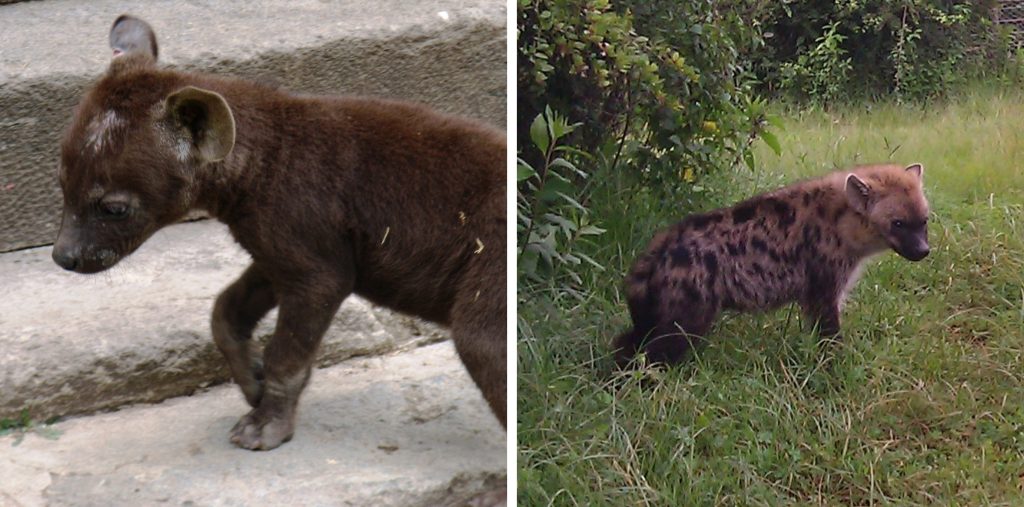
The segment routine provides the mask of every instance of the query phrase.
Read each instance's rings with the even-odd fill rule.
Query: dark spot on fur
[[[691,217],[688,221],[692,228],[698,230],[703,229],[710,225],[718,222],[722,220],[722,215],[717,213],[708,213],[710,214],[696,215]]]
[[[716,256],[712,252],[704,253],[703,260],[704,265],[710,274],[717,274],[718,264]]]
[[[819,203],[816,207],[816,213],[818,217],[824,219],[827,213],[824,204]]]
[[[692,264],[692,257],[688,248],[680,244],[675,244],[669,252],[673,267],[686,267]]]
[[[688,299],[692,302],[696,302],[701,300],[701,294],[692,284],[688,283],[683,283],[682,287]]]
[[[748,221],[754,217],[756,210],[756,205],[747,203],[749,204],[743,204],[733,209],[732,216],[733,222],[737,224]]]
[[[796,212],[788,204],[780,202],[780,205],[775,208],[778,213],[778,225],[783,231],[787,231],[793,224],[796,220]]]
[[[808,207],[809,206],[811,201],[811,197],[810,193],[804,193],[802,200],[803,201],[803,205],[804,207]]]
[[[779,199],[770,199],[769,202],[771,206],[773,212],[780,216],[788,215],[791,210],[792,209],[788,203]]]
[[[757,250],[762,252],[767,251],[768,247],[766,242],[764,240],[754,237],[756,238],[752,238],[750,242],[753,249]]]
[[[820,230],[819,226],[815,225],[811,225],[803,229],[803,238],[804,242],[814,244],[818,243],[820,239]]]
[[[739,249],[739,245],[734,243],[726,243],[726,247],[727,251],[730,256],[735,257],[740,255]]]

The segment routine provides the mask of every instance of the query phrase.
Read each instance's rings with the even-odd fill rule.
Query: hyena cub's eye
[[[110,201],[101,201],[99,207],[103,217],[110,219],[122,219],[128,216],[129,212],[129,206],[127,202],[116,200],[112,200]]]
[[[892,226],[893,228],[902,229],[905,225],[905,223],[901,220],[893,220],[892,222]]]

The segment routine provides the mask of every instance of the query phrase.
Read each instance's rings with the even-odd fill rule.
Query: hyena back
[[[911,261],[919,261],[930,253],[927,238],[928,205],[922,189],[923,166],[917,163],[906,167],[895,165],[864,166],[791,185],[723,209],[693,215],[657,234],[644,254],[640,255],[626,281],[627,299],[634,327],[615,340],[616,362],[625,366],[642,350],[650,363],[672,364],[681,360],[694,338],[704,336],[721,310],[753,311],[771,309],[795,300],[823,336],[839,337],[841,307],[866,258],[890,248]]]

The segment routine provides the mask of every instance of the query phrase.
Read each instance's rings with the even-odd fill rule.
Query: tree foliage
[[[733,0],[730,5],[758,24],[766,43],[747,55],[755,66],[762,92],[788,94],[797,98],[828,102],[842,96],[853,98],[894,94],[898,99],[922,99],[949,92],[973,77],[1000,69],[1008,55],[1007,46],[992,18],[996,0]]]
[[[761,109],[752,99],[746,69],[738,58],[737,41],[750,39],[745,25],[734,13],[717,11],[712,0],[681,2],[662,0],[645,1],[575,0],[519,0],[518,7],[517,117],[520,142],[528,138],[529,123],[548,106],[566,116],[580,127],[569,141],[585,152],[595,152],[608,142],[641,139],[637,147],[637,165],[658,174],[658,169],[685,165],[698,172],[710,170],[720,164],[722,155],[742,149],[752,127],[760,121]]]

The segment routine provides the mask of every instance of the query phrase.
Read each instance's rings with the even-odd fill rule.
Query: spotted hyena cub
[[[690,338],[704,335],[722,309],[749,311],[770,309],[796,300],[808,318],[817,324],[821,335],[839,338],[841,306],[857,279],[866,258],[890,248],[910,261],[919,261],[930,253],[927,238],[928,205],[922,189],[923,166],[915,164],[905,167],[894,165],[865,166],[794,184],[744,201],[732,207],[690,216],[655,236],[626,279],[628,303],[634,328],[615,339],[616,361],[623,367],[642,349],[651,363],[677,363],[690,346]]]

